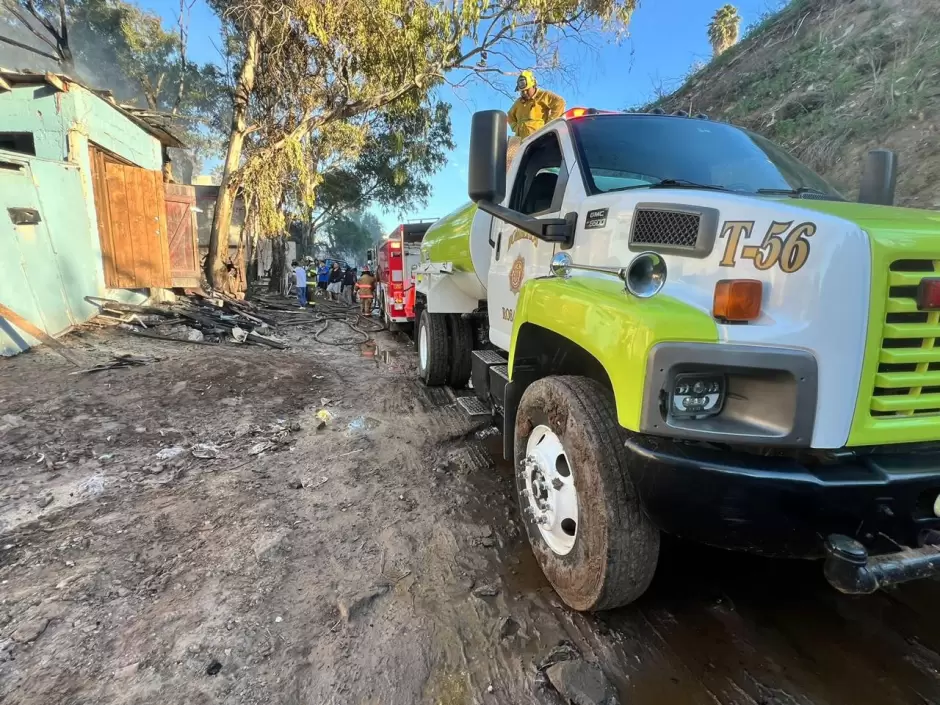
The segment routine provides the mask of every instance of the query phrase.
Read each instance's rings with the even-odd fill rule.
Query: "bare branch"
[[[178,20],[179,36],[179,72],[176,98],[171,112],[175,115],[179,111],[184,95],[186,75],[186,57],[189,17],[189,13],[195,1],[193,0],[187,4],[186,0],[180,0]]]
[[[58,30],[53,23],[42,15],[35,6],[33,0],[26,0],[26,8],[45,28],[56,40],[58,43],[60,35]],[[64,9],[61,3],[59,8]]]
[[[60,20],[59,33],[59,41],[63,51],[67,56],[67,60],[71,63],[71,50],[69,46],[68,33],[68,25],[67,21],[65,0],[59,0],[59,16]]]

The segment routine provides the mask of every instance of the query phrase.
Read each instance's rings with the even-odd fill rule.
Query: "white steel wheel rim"
[[[573,470],[559,438],[548,426],[540,425],[533,430],[528,439],[522,471],[525,482],[523,493],[523,512],[534,523],[546,544],[556,555],[567,555],[573,548],[576,540],[579,521],[577,492],[575,487]]]
[[[426,370],[428,362],[428,347],[429,349],[427,324],[421,324],[419,332],[419,354],[420,366],[422,370]]]

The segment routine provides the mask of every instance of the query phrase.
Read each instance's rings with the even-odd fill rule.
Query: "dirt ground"
[[[460,415],[449,390],[426,390],[415,381],[413,353],[407,342],[379,333],[373,346],[336,347],[315,342],[302,314],[279,314],[296,323],[279,331],[292,345],[287,351],[229,345],[214,348],[136,339],[118,330],[84,330],[64,339],[72,349],[97,362],[120,350],[162,358],[147,366],[81,375],[47,348],[0,361],[0,702],[11,705],[216,703],[464,705],[538,703],[534,664],[563,639],[571,642],[615,684],[622,703],[649,705],[699,704],[866,705],[940,703],[940,589],[931,581],[866,598],[842,598],[826,586],[817,565],[765,561],[679,543],[665,544],[663,564],[649,593],[634,606],[598,616],[573,613],[561,605],[534,563],[518,522],[509,465],[498,459],[499,436],[484,436]],[[318,430],[321,407],[334,414],[328,426]],[[336,327],[322,337],[349,334]]]

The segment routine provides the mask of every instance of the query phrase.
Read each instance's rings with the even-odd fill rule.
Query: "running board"
[[[502,397],[491,394],[491,371],[494,366],[506,366],[507,360],[503,355],[494,350],[474,350],[471,356],[471,377],[475,394],[480,398],[488,402],[492,395],[498,403],[502,405]]]
[[[508,365],[505,364],[491,365],[488,369],[489,378],[488,381],[488,386],[490,397],[496,400],[500,407],[504,406],[505,388],[510,381],[508,370]]]

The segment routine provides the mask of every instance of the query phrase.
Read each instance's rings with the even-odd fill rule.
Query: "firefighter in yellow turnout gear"
[[[528,70],[522,72],[518,78],[516,86],[516,90],[520,92],[520,96],[514,103],[510,109],[508,115],[509,125],[517,137],[523,139],[535,132],[552,120],[561,116],[565,110],[565,102],[563,98],[547,90],[538,88],[534,74]]]

